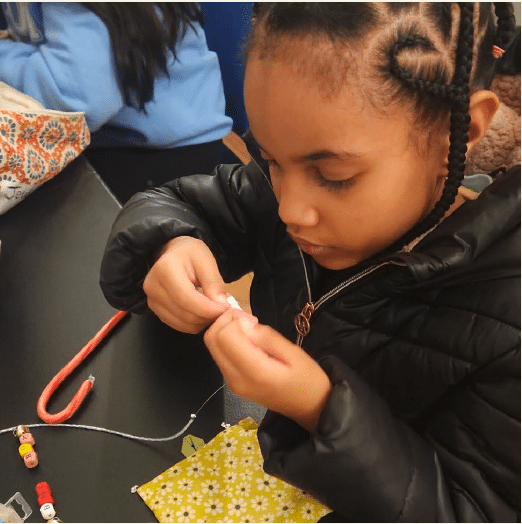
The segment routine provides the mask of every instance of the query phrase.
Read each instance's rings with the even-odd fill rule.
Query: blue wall
[[[251,18],[252,2],[202,2],[201,5],[204,17],[204,28],[206,35],[209,49],[213,51],[218,55],[223,78],[226,101],[226,113],[234,120],[234,130],[240,135],[244,133],[248,127],[248,123],[243,102],[243,78],[244,72],[242,63],[241,52],[242,45],[251,28]]]

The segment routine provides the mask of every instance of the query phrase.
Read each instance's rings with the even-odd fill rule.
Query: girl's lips
[[[324,253],[327,248],[326,246],[319,245],[307,242],[303,239],[289,235],[292,239],[292,240],[298,244],[301,250],[311,255],[319,255]]]
[[[298,243],[298,244],[302,251],[303,251],[313,256],[317,256],[323,254],[325,254],[324,253],[326,249],[324,246],[311,245],[307,244],[302,244]]]

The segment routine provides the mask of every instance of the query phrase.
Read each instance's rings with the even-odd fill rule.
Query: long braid
[[[460,4],[460,19],[455,68],[453,80],[450,86],[440,85],[435,87],[432,82],[420,80],[413,85],[408,79],[405,84],[433,95],[444,95],[451,99],[450,131],[450,144],[448,158],[448,174],[441,197],[430,213],[407,233],[387,250],[391,252],[399,250],[435,226],[454,202],[460,185],[464,176],[468,137],[470,92],[470,74],[472,65],[473,45],[473,4]],[[402,81],[410,75],[399,65],[399,71],[393,63],[391,71]]]
[[[502,2],[500,3],[495,3],[495,13],[497,17],[497,29],[494,37],[493,44],[504,51],[508,51],[503,56],[496,60],[493,68],[494,74],[502,75],[507,74],[512,74],[513,64],[516,59],[513,56],[514,49],[510,49],[516,33],[516,21],[514,15],[512,2]]]
[[[514,10],[512,2],[500,2],[494,4],[495,8],[495,13],[497,17],[497,29],[495,41],[495,45],[496,45],[505,50],[513,38],[516,26],[516,22],[514,14]]]

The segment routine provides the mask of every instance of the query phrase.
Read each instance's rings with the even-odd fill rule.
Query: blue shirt
[[[145,105],[146,113],[126,105],[120,91],[109,33],[104,23],[92,12],[78,3],[3,3],[2,7],[7,23],[10,38],[0,40],[0,80],[39,101],[47,108],[66,111],[83,111],[92,134],[92,146],[133,146],[163,148],[173,148],[219,140],[231,130],[232,121],[225,113],[225,100],[219,63],[216,54],[208,49],[204,32],[199,24],[194,23],[195,30],[188,28],[185,35],[176,48],[177,61],[169,50],[167,65],[170,77],[163,75],[155,80],[153,99]]]

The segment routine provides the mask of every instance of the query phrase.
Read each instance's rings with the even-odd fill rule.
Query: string
[[[203,408],[219,391],[225,387],[224,383],[206,399],[196,412],[195,414],[191,414],[191,417],[188,423],[179,431],[175,434],[167,437],[154,438],[138,436],[113,430],[101,427],[77,424],[66,424],[62,423],[54,424],[42,424],[42,423],[27,425],[28,428],[55,427],[62,427],[78,429],[90,430],[107,433],[129,439],[138,441],[157,442],[164,442],[174,440],[184,434],[193,422],[198,414]],[[0,431],[0,435],[5,433],[12,432],[16,429],[17,425]]]

